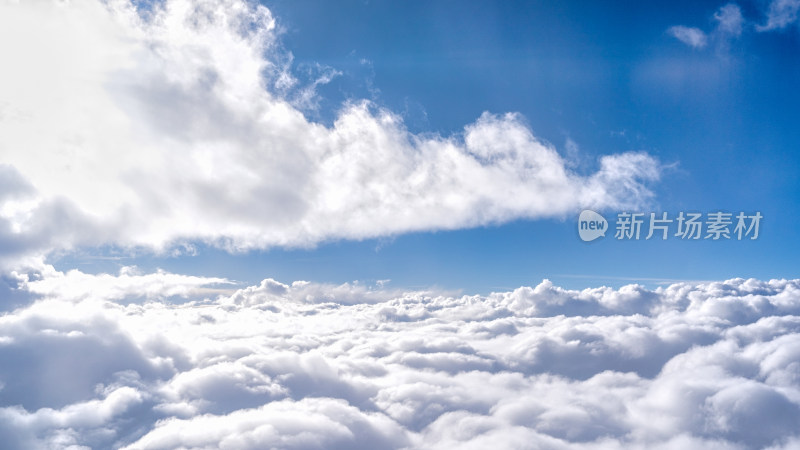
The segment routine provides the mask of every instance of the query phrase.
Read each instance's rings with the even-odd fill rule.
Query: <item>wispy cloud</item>
[[[743,28],[745,21],[740,8],[738,5],[731,3],[722,7],[712,16],[717,23],[716,32],[730,36],[738,36],[742,34]]]
[[[711,41],[716,41],[719,46],[725,47],[734,38],[741,36],[744,30],[749,27],[761,32],[778,31],[797,23],[800,10],[800,0],[772,0],[764,13],[766,17],[766,24],[757,24],[755,19],[749,20],[745,18],[740,7],[735,3],[729,3],[719,8],[713,15],[712,19],[716,24],[714,28],[707,32],[699,28],[679,25],[671,27],[666,31],[690,47],[699,49],[705,47]]]
[[[671,35],[690,47],[697,48],[704,48],[707,44],[708,39],[705,33],[698,28],[678,25],[669,28],[668,31]]]
[[[798,17],[800,10],[800,0],[772,0],[769,5],[766,15],[766,23],[757,27],[758,31],[770,31],[783,29],[793,24],[797,23]]]
[[[707,46],[711,42],[715,42],[717,47],[725,48],[731,40],[737,38],[742,34],[746,21],[739,6],[734,3],[729,3],[719,8],[714,14],[712,18],[716,25],[711,30],[707,32],[695,27],[688,27],[680,25],[674,26],[668,29],[668,33],[690,47],[697,49],[701,49]]]

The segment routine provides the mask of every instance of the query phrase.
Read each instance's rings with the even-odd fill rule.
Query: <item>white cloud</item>
[[[746,21],[739,6],[735,3],[728,3],[717,10],[713,15],[713,20],[716,24],[713,30],[706,32],[699,28],[682,26],[681,25],[670,27],[667,31],[668,33],[690,47],[697,49],[705,48],[709,42],[715,42],[718,50],[726,50],[728,45],[732,39],[737,38],[742,34]]]
[[[744,24],[744,19],[739,6],[733,3],[729,3],[722,7],[714,14],[714,18],[717,22],[717,31],[731,36],[737,36],[741,35]]]
[[[728,3],[717,10],[713,16],[716,26],[713,30],[707,33],[698,28],[681,26],[674,26],[666,30],[672,35],[686,44],[694,48],[702,48],[706,46],[709,40],[715,40],[723,49],[728,44],[731,38],[739,37],[750,22],[745,18],[739,5],[735,3]],[[766,18],[766,24],[753,26],[758,32],[779,31],[796,24],[800,13],[800,0],[772,0],[763,4],[768,6],[765,12]]]
[[[205,298],[219,294],[234,292],[229,286],[234,284],[225,278],[203,277],[178,275],[159,270],[155,273],[141,274],[135,266],[126,266],[121,268],[117,276],[107,274],[91,275],[75,270],[64,273],[55,271],[50,266],[44,266],[44,273],[38,273],[36,278],[32,279],[26,274],[20,275],[21,287],[33,294],[48,296],[57,295],[62,299],[81,300],[87,298],[98,298],[106,300],[122,300],[129,301],[137,299],[147,300],[156,298],[177,297],[184,299],[193,298]]]
[[[93,275],[42,270],[42,279],[24,285],[41,293],[37,301],[0,317],[0,435],[6,448],[115,448],[485,448],[489,443],[500,448],[792,448],[800,438],[800,280],[733,280],[697,284],[679,283],[651,291],[640,286],[567,290],[545,281],[536,286],[482,296],[453,296],[445,293],[391,291],[354,284],[334,286],[302,282],[285,284],[272,280],[215,298],[178,303],[166,300],[173,287],[197,283],[174,273]],[[66,285],[64,279],[79,280],[87,291],[98,288],[95,295],[85,296],[44,287]],[[155,294],[152,287],[156,278],[163,285]],[[147,296],[148,302],[129,302]]]
[[[161,249],[197,239],[227,248],[313,245],[329,239],[361,239],[422,230],[463,228],[523,218],[563,216],[581,207],[616,208],[639,206],[652,196],[646,185],[660,176],[659,164],[646,153],[617,154],[602,158],[598,172],[583,177],[569,170],[554,148],[535,137],[518,114],[485,114],[464,128],[463,135],[442,136],[408,133],[398,115],[364,100],[343,105],[331,127],[309,121],[295,105],[314,109],[314,88],[337,74],[333,68],[325,68],[310,86],[302,86],[289,72],[291,57],[276,45],[276,22],[268,8],[239,0],[170,0],[152,3],[151,10],[138,9],[126,0],[103,1],[86,0],[71,2],[0,2],[0,52],[5,56],[0,81],[0,156],[6,164],[0,172],[0,185],[10,187],[0,200],[0,244],[16,255],[103,244]]]
[[[407,432],[394,421],[382,414],[362,411],[349,405],[345,401],[330,399],[304,399],[296,402],[288,400],[269,403],[256,409],[237,411],[225,416],[204,415],[187,420],[169,419],[161,423],[159,427],[125,449],[222,448],[304,448],[308,449],[395,448],[402,447],[409,443]]]
[[[760,31],[767,31],[783,29],[796,23],[800,12],[800,1],[796,0],[771,0],[766,16],[767,21],[764,25],[756,27]]]
[[[668,33],[690,47],[697,48],[704,48],[707,44],[707,36],[703,31],[695,27],[689,27],[677,25],[678,26],[673,26],[668,29]]]

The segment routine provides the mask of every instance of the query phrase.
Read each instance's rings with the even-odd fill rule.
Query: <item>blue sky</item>
[[[278,20],[280,46],[293,56],[292,73],[302,81],[329,69],[340,73],[318,88],[318,109],[304,111],[311,120],[330,125],[345,102],[366,98],[402,116],[410,132],[458,136],[486,110],[492,113],[519,112],[535,136],[553,145],[563,155],[577,155],[572,170],[587,174],[596,171],[600,155],[644,150],[662,163],[661,179],[648,185],[655,195],[643,212],[716,211],[763,213],[758,241],[704,242],[619,242],[608,238],[587,245],[575,233],[577,211],[562,218],[536,219],[450,231],[424,231],[366,240],[332,239],[309,249],[275,248],[232,254],[200,244],[195,256],[170,257],[147,255],[100,261],[93,257],[109,253],[96,249],[51,259],[60,268],[78,267],[85,271],[114,270],[114,265],[128,264],[194,274],[220,275],[251,283],[267,276],[282,280],[309,279],[326,282],[390,280],[397,287],[434,286],[476,292],[533,284],[546,277],[568,287],[637,282],[652,285],[663,280],[704,280],[736,277],[789,278],[798,275],[798,187],[800,92],[796,83],[800,76],[800,35],[795,24],[779,30],[759,31],[757,27],[767,21],[761,4],[741,3],[745,22],[740,36],[714,36],[714,13],[725,4],[717,2],[664,2],[595,4],[591,2],[371,2],[278,1],[265,3]],[[675,25],[700,28],[709,38],[705,48],[691,48],[667,31]],[[618,211],[602,211],[610,219]]]
[[[449,449],[454,448],[743,448],[800,449],[800,280],[798,275],[800,64],[800,0],[756,0],[737,3],[405,1],[97,0],[0,2],[0,440],[4,449],[277,448]],[[637,239],[615,239],[619,213],[700,213],[731,212],[730,239],[682,240],[674,222],[668,239]],[[587,208],[609,220],[605,237],[585,242],[576,220]],[[736,214],[761,216],[758,239],[735,239]]]

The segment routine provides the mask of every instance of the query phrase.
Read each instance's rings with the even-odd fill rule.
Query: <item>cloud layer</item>
[[[652,195],[645,184],[659,178],[659,164],[644,152],[603,156],[595,173],[582,176],[571,171],[554,148],[536,138],[518,114],[484,114],[455,136],[408,133],[400,116],[367,101],[353,100],[342,106],[330,127],[307,120],[302,107],[312,101],[314,88],[322,79],[306,86],[292,76],[287,53],[277,43],[275,19],[267,8],[240,0],[172,0],[145,2],[79,0],[72,2],[0,2],[0,51],[5,57],[0,78],[0,184],[0,243],[7,258],[58,249],[107,244],[162,249],[199,239],[226,248],[263,248],[275,246],[306,246],[330,239],[360,239],[421,230],[452,229],[498,223],[518,218],[559,217],[583,207],[616,208],[639,206]]]
[[[34,302],[0,317],[0,436],[6,448],[254,449],[267,448],[634,448],[707,449],[796,448],[800,436],[800,280],[733,280],[695,285],[680,283],[652,291],[636,285],[571,291],[548,283],[485,296],[454,296],[431,292],[402,292],[356,284],[336,286],[297,282],[288,285],[272,280],[207,300],[205,289],[225,282],[163,273],[143,274],[127,269],[117,276],[45,271],[37,277],[19,276],[20,290],[38,296]],[[78,279],[87,291],[60,293]],[[178,291],[184,302],[166,301]]]

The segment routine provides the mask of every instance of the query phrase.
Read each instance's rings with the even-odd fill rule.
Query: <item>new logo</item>
[[[591,210],[585,210],[580,213],[578,224],[578,230],[580,238],[584,241],[592,241],[600,237],[604,237],[608,227],[608,223],[604,217],[598,213]]]

